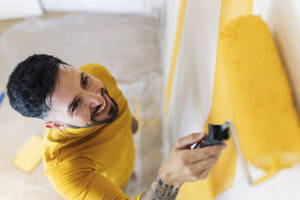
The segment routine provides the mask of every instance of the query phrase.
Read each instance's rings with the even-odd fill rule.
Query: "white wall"
[[[172,56],[174,45],[174,40],[175,40],[177,24],[180,4],[180,0],[165,0],[164,8],[163,9],[162,13],[163,13],[161,21],[162,23],[161,46],[161,59],[163,70],[163,80],[164,90],[166,86],[170,70],[170,67]],[[170,118],[166,118],[164,119],[163,128],[163,153],[164,151],[163,158],[164,160],[167,159],[168,153],[171,147],[171,137],[173,137],[173,135],[170,131],[170,124],[171,120]],[[163,106],[164,105],[164,101],[162,101]]]
[[[139,14],[156,16],[160,16],[160,11],[164,3],[164,0],[40,0],[0,0],[0,19],[10,19],[37,16],[42,14],[42,8],[46,11],[54,11],[77,12],[91,12],[114,13],[124,13]]]
[[[151,15],[156,13],[156,9],[161,7],[163,3],[163,0],[42,0],[43,6],[47,11],[81,11],[98,12],[121,13],[138,13]]]
[[[178,138],[189,134],[193,132],[197,132],[201,131],[203,126],[210,111],[212,95],[214,72],[216,57],[218,29],[219,7],[220,1],[200,0],[189,0],[187,4],[183,30],[177,61],[168,115],[165,119],[164,130],[164,142],[165,152],[169,152],[170,148],[175,144]],[[165,53],[163,63],[165,75],[165,80],[167,80],[173,51],[173,47],[177,26],[178,12],[180,1],[167,1],[167,29],[165,39]]]
[[[165,5],[163,11],[164,14],[162,20],[162,25],[163,31],[162,38],[161,44],[162,42],[162,52],[161,50],[162,56],[162,64],[164,72],[164,85],[166,85],[169,73],[172,56],[174,46],[174,42],[176,33],[178,18],[180,4],[180,0],[165,0]]]
[[[0,20],[16,18],[20,18],[32,16],[38,16],[42,14],[43,13],[38,0],[0,0]]]

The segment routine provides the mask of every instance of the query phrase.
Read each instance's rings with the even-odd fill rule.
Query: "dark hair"
[[[50,108],[46,103],[46,99],[48,95],[52,95],[54,90],[58,75],[59,67],[60,64],[67,64],[59,59],[53,56],[44,54],[34,54],[18,64],[13,71],[10,76],[7,85],[7,93],[12,107],[24,116],[29,117],[44,119],[50,109]]]

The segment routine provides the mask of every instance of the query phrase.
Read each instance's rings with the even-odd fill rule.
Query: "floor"
[[[154,178],[161,163],[162,157],[161,105],[162,89],[162,71],[160,65],[160,52],[158,36],[159,28],[158,19],[150,17],[129,15],[122,15],[71,13],[48,13],[42,17],[23,20],[0,21],[0,92],[4,91],[8,76],[17,63],[33,53],[45,53],[54,55],[76,67],[91,62],[99,63],[107,67],[115,78],[124,94],[127,98],[132,112],[140,121],[140,129],[134,137],[136,148],[136,161],[134,170],[137,175],[137,180],[131,179],[124,190],[129,196],[133,197],[147,189]],[[42,163],[30,174],[20,171],[12,165],[13,158],[23,144],[34,134],[43,135],[44,127],[40,120],[24,118],[11,109],[6,96],[0,107],[0,155],[1,159],[0,172],[0,200],[41,200],[58,200],[62,199],[54,190],[43,173]]]

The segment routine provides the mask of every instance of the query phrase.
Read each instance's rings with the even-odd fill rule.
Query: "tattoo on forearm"
[[[149,190],[144,193],[141,198],[141,200],[175,200],[177,195],[179,191],[179,188],[176,188],[172,185],[165,184],[160,178],[156,178],[154,182],[152,184]]]

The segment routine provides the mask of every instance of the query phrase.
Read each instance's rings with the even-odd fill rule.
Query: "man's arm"
[[[149,189],[142,194],[140,200],[175,200],[177,195],[179,191],[179,187],[176,187],[172,184],[166,184],[161,178],[157,177],[156,177]]]
[[[186,182],[190,182],[205,179],[208,175],[211,168],[215,165],[219,158],[221,151],[227,146],[224,144],[211,146],[199,149],[195,149],[191,150],[189,147],[193,144],[200,141],[205,134],[204,132],[200,133],[195,133],[179,139],[176,144],[173,148],[166,162],[162,166],[159,170],[158,174],[148,190],[144,192],[141,196],[140,200],[175,200],[179,191],[180,187]]]

